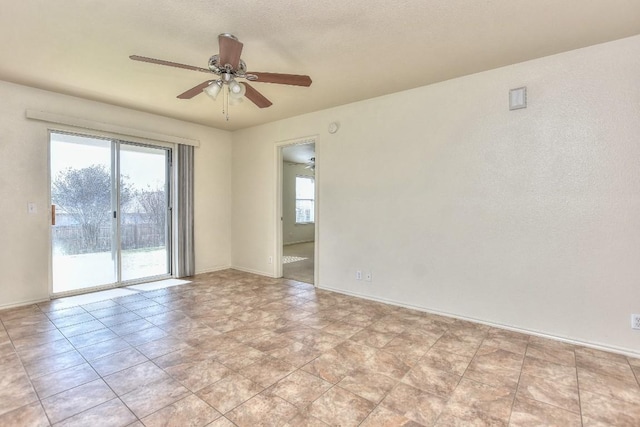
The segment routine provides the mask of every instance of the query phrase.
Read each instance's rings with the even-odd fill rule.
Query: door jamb
[[[283,180],[283,162],[282,149],[287,146],[298,145],[303,145],[313,143],[315,144],[315,158],[316,156],[314,178],[315,188],[314,211],[314,286],[318,288],[319,280],[319,214],[319,169],[318,165],[319,139],[319,134],[310,136],[277,142],[275,144],[276,178],[275,183],[276,187],[275,222],[275,231],[274,266],[273,271],[274,277],[279,278],[283,277],[283,269],[282,265],[283,251]]]

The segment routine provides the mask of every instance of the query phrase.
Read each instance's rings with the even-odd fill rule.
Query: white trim
[[[315,241],[316,240],[303,240],[299,241],[289,242],[283,243],[283,246],[293,245],[298,244],[307,243],[311,243]],[[308,223],[311,224],[313,223]]]
[[[283,250],[283,211],[282,207],[283,201],[283,172],[284,162],[282,153],[282,149],[287,146],[311,144],[315,144],[316,160],[314,174],[315,193],[314,212],[314,287],[319,281],[319,193],[319,170],[318,166],[319,140],[319,134],[276,142],[274,145],[275,155],[275,193],[276,197],[275,210],[275,246],[274,251],[275,255],[274,259],[273,272],[269,277],[279,278],[283,276],[283,268],[282,264]]]
[[[321,163],[322,155],[320,154],[321,150],[321,146],[319,143],[319,136],[315,138],[315,149],[314,172],[314,181],[315,185],[314,200],[314,210],[315,208],[314,217],[315,230],[314,233],[314,286],[320,283],[320,262],[319,258],[320,254],[319,240],[320,230],[320,218],[319,214],[320,198],[320,189],[319,185],[320,179]],[[317,162],[319,158],[321,162]]]
[[[229,265],[225,266],[222,266],[206,268],[202,270],[197,270],[194,275],[216,272],[225,270],[230,269],[234,268],[233,267]]]
[[[95,286],[75,289],[50,294],[50,299],[54,299],[67,297],[80,295],[114,289],[124,288],[129,286],[154,282],[162,280],[176,279],[172,274],[163,274],[161,275],[151,276],[142,278]]]
[[[639,358],[640,352],[629,349],[598,343],[587,342],[567,337],[551,335],[543,332],[505,325],[450,313],[412,305],[384,298],[380,298],[354,292],[346,291],[326,286],[315,285],[320,289],[360,298],[415,310],[422,312],[463,320],[481,324],[501,329],[507,330],[554,340],[580,346],[619,354],[630,357]]]
[[[77,128],[86,129],[97,131],[107,132],[128,137],[136,137],[168,143],[189,145],[199,147],[201,142],[198,140],[163,134],[111,124],[46,112],[31,109],[27,109],[25,114],[28,119],[43,121],[45,122],[70,126]]]
[[[277,278],[275,275],[267,273],[267,272],[255,270],[248,268],[241,267],[237,266],[233,266],[229,268],[236,270],[244,272],[262,276],[272,278]]]
[[[0,310],[22,307],[31,305],[46,302],[48,302],[52,299],[48,298],[43,298],[45,299],[37,299],[18,302],[10,303],[11,304],[0,305]]]
[[[50,294],[50,300],[80,295],[109,290],[116,289],[120,288],[114,283],[88,287],[69,290]]]
[[[53,237],[52,210],[52,196],[51,187],[52,183],[51,176],[51,131],[47,129],[47,190],[48,200],[47,231],[48,238],[47,242],[48,256],[48,294],[50,299],[53,292],[53,245],[52,241]]]
[[[273,266],[273,277],[277,278],[282,277],[283,273],[282,259],[283,255],[283,243],[284,239],[283,234],[283,209],[282,205],[283,195],[283,173],[284,165],[282,148],[288,144],[285,143],[274,143],[275,155],[275,192],[276,202],[274,207],[275,211],[275,237],[274,241],[275,245],[274,249]]]

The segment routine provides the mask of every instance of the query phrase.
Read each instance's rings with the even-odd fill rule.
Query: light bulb
[[[246,88],[245,85],[234,80],[233,81],[229,83],[229,93],[231,98],[240,99],[244,96],[246,92]]]

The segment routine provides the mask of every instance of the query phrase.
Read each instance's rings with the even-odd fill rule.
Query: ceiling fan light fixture
[[[246,92],[246,88],[245,85],[234,80],[232,80],[229,84],[229,94],[232,99],[241,99],[245,96]]]
[[[221,80],[218,80],[213,82],[203,90],[205,93],[215,101],[222,88],[223,84]]]
[[[312,171],[313,172],[315,172],[315,157],[311,157],[307,163],[305,167],[305,169],[308,169]]]

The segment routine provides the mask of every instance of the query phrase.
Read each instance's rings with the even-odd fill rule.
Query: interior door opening
[[[76,292],[89,289],[118,286],[124,283],[143,281],[152,278],[170,277],[171,273],[170,166],[171,150],[163,147],[136,144],[117,140],[57,132],[50,132],[50,155],[52,218],[52,294]]]
[[[281,148],[282,154],[281,175],[282,179],[281,198],[282,245],[281,250],[281,263],[282,277],[310,284],[315,284],[316,212],[315,142],[289,145]]]

